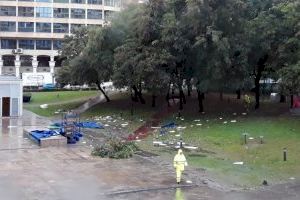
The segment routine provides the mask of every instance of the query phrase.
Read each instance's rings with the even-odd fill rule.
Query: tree
[[[280,76],[280,87],[283,93],[291,96],[291,109],[293,105],[293,95],[298,95],[300,92],[300,62],[296,64],[291,66],[282,68],[279,72]]]
[[[289,6],[298,4],[293,1],[289,2],[283,1],[276,1],[274,0],[272,5],[269,9],[259,13],[256,17],[249,21],[249,25],[246,31],[249,33],[248,46],[249,50],[248,55],[248,66],[250,67],[249,71],[253,70],[251,74],[254,81],[255,88],[254,88],[256,104],[255,103],[255,108],[258,109],[260,105],[260,80],[266,72],[269,77],[276,74],[275,72],[281,68],[283,59],[279,56],[281,53],[280,49],[287,44],[290,38],[294,36],[297,32],[297,26],[295,22],[291,24],[288,15],[288,13],[293,10],[288,9]]]

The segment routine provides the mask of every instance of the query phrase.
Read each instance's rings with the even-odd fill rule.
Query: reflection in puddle
[[[176,188],[175,199],[176,200],[185,200],[183,190],[182,192],[181,188]]]

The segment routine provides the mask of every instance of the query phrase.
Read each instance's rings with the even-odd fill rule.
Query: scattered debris
[[[173,130],[168,131],[171,133],[175,133],[177,131]]]
[[[202,124],[198,123],[200,124],[195,124],[198,126],[202,126]]]
[[[186,183],[191,184],[192,182],[193,181],[187,180]]]
[[[224,120],[223,124],[227,124],[229,122],[225,121]]]
[[[293,177],[288,178],[291,180],[295,180],[295,178]]]
[[[43,109],[47,109],[48,108],[48,104],[43,104],[39,106],[41,107],[39,108]]]
[[[247,115],[247,113],[242,113],[242,115]]]
[[[247,138],[250,140],[251,140],[255,139],[252,137]]]
[[[199,148],[198,147],[192,146],[184,146],[185,149],[195,150]]]
[[[237,161],[239,162],[235,162],[232,164],[237,165],[243,165],[244,163],[245,162]]]
[[[231,120],[231,123],[236,123],[238,121],[236,120]]]
[[[224,118],[220,117],[218,118],[221,120]]]
[[[200,119],[196,119],[193,121],[198,122],[200,121]]]
[[[238,113],[233,113],[234,116],[238,115],[236,114]]]

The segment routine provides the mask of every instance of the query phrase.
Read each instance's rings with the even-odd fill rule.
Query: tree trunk
[[[183,99],[182,92],[180,92],[179,95],[180,101],[179,110],[183,110]]]
[[[146,103],[142,95],[141,91],[138,90],[136,86],[134,86],[132,87],[135,93],[135,94],[134,98],[138,99],[137,102],[138,102],[138,100],[143,104],[145,104]]]
[[[219,96],[221,101],[223,101],[223,91],[220,91]]]
[[[203,104],[203,94],[205,93],[201,93],[199,89],[197,89],[198,102],[199,108],[199,112],[203,112],[204,111]]]
[[[257,64],[257,73],[255,77],[255,99],[256,103],[255,105],[255,109],[258,109],[260,106],[260,86],[259,82],[262,76],[262,72],[264,71],[266,61],[268,60],[268,55],[264,55],[264,56],[260,58]]]
[[[192,87],[190,81],[188,81],[187,84],[187,94],[189,98],[191,95]]]
[[[236,92],[237,96],[237,99],[241,99],[241,90],[239,88]]]
[[[136,87],[137,86],[132,86],[133,92],[134,90],[134,95],[132,95],[132,101],[137,102],[138,102],[138,91]]]
[[[261,76],[260,74],[262,73],[258,73],[258,74],[255,79],[255,109],[259,109],[260,105],[260,85],[259,83]]]
[[[291,95],[290,98],[291,99],[290,101],[291,103],[290,102],[290,107],[293,108],[294,100],[294,95]]]
[[[186,104],[186,98],[184,93],[182,89],[180,89],[180,91],[182,98],[184,104]]]
[[[280,95],[280,103],[282,103],[286,102],[286,98],[285,95]]]
[[[96,83],[96,84],[98,88],[104,96],[105,97],[107,102],[110,102],[110,100],[108,96],[106,95],[105,91],[101,88],[100,83]]]
[[[152,107],[155,107],[156,105],[156,96],[154,95],[152,95]]]

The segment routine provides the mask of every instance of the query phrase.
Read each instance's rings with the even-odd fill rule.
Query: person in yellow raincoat
[[[175,169],[176,169],[176,179],[178,184],[180,183],[181,179],[182,172],[184,171],[185,166],[189,165],[188,164],[182,150],[180,149],[179,149],[177,154],[175,155],[173,164]]]

